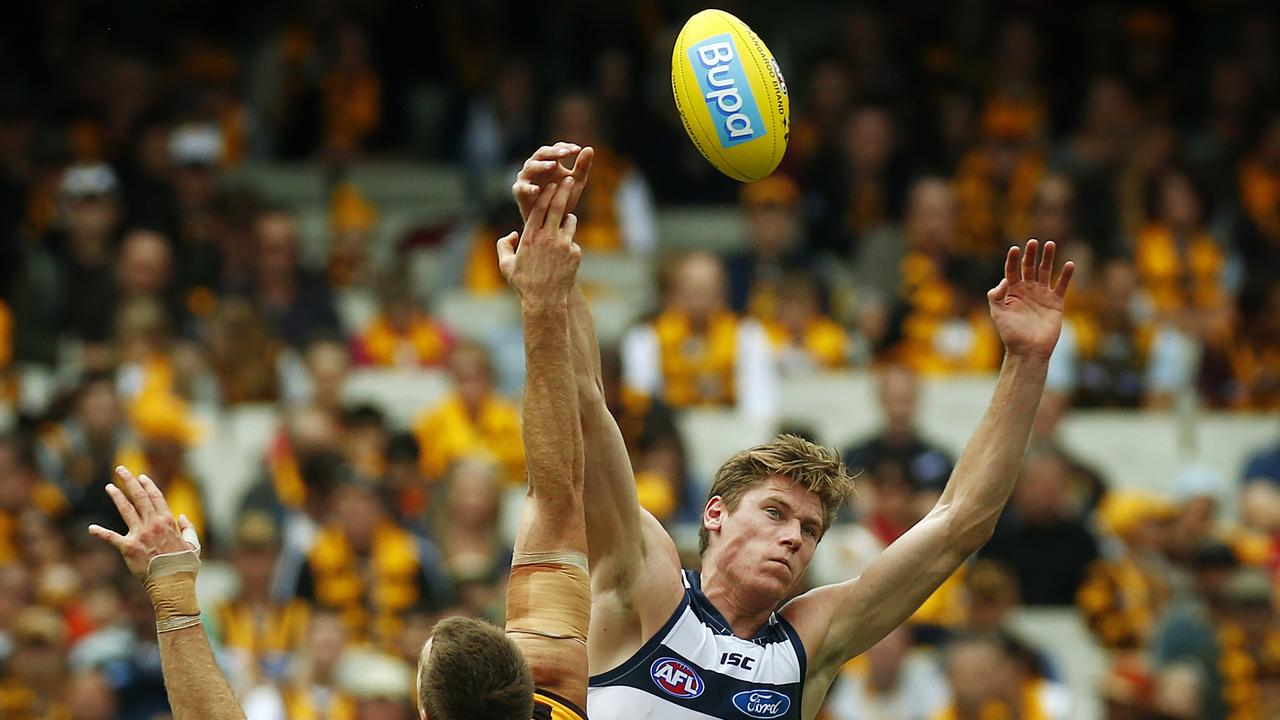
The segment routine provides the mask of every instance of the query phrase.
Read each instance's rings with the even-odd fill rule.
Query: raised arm
[[[1037,240],[1029,240],[1025,252],[1014,246],[1007,255],[1004,278],[988,295],[992,317],[1007,351],[989,408],[963,452],[937,505],[927,516],[882,553],[860,578],[814,590],[791,602],[783,611],[799,630],[811,657],[808,683],[828,684],[842,663],[864,651],[908,618],[930,594],[988,539],[1012,491],[1044,386],[1049,359],[1061,329],[1063,301],[1074,265],[1067,263],[1056,286],[1050,286],[1055,246],[1046,242],[1042,261],[1037,265]],[[821,692],[805,696],[822,698]]]
[[[529,214],[517,248],[515,233],[499,241],[498,252],[503,271],[520,299],[526,359],[526,381],[523,412],[524,446],[529,485],[528,496],[516,542],[507,597],[507,632],[527,659],[536,686],[585,707],[588,669],[586,641],[591,606],[582,495],[583,451],[569,333],[569,298],[582,252],[573,241],[577,218],[565,210],[576,181],[571,177],[543,188]]]
[[[677,548],[659,522],[640,507],[630,459],[620,431],[605,402],[599,348],[591,313],[580,289],[575,288],[568,305],[573,361],[585,457],[585,521],[592,573],[593,609],[591,636],[593,671],[610,668],[613,660],[628,657],[653,625],[661,625],[682,595]],[[524,165],[513,185],[513,193],[524,217],[531,209],[530,200],[546,185],[573,176],[577,186],[569,199],[568,210],[572,210],[589,173],[594,151],[568,143],[540,147]]]
[[[199,544],[193,525],[184,517],[175,521],[162,493],[146,475],[135,478],[125,467],[117,467],[121,488],[109,484],[106,489],[129,529],[124,536],[97,525],[89,525],[90,534],[113,545],[122,555],[130,571],[143,583],[155,611],[159,649],[163,676],[174,720],[243,720],[244,714],[216,662],[200,619],[195,589],[195,580],[199,565]]]

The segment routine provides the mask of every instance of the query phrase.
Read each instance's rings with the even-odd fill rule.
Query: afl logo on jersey
[[[783,717],[789,709],[790,703],[790,697],[775,691],[763,689],[738,692],[733,698],[733,702],[736,708],[748,717],[767,720]]]
[[[668,657],[656,660],[651,667],[651,676],[656,685],[666,693],[677,698],[690,699],[700,696],[705,688],[703,681],[691,667],[676,659]]]

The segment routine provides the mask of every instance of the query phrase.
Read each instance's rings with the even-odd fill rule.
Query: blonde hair
[[[722,465],[716,473],[708,497],[720,496],[729,512],[735,511],[746,491],[774,476],[781,476],[817,495],[823,508],[823,530],[829,529],[837,511],[854,491],[854,482],[836,451],[813,443],[794,435],[784,434],[770,442],[738,452]],[[699,552],[704,555],[709,543],[709,532],[704,525],[699,532]]]

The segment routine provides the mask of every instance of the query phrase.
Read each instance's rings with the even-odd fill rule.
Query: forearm
[[[174,720],[241,720],[245,717],[239,704],[216,662],[202,624],[183,629],[159,634],[159,649],[165,684]]]
[[[195,589],[195,571],[148,578],[145,584],[156,615],[158,641],[162,670],[174,720],[222,720],[243,719],[244,715],[230,687],[217,664],[203,626],[198,621],[199,611]]]
[[[960,457],[939,502],[939,508],[946,508],[953,520],[952,527],[960,548],[975,550],[987,540],[1012,492],[1027,445],[1035,416],[1044,391],[1048,362],[1047,358],[1036,355],[1011,355],[1006,356],[988,409]]]
[[[525,303],[522,308],[526,357],[526,385],[524,403],[524,444],[531,492],[547,499],[566,498],[580,491],[580,424],[569,331],[569,308],[565,302]]]

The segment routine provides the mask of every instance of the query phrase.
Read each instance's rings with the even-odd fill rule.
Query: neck
[[[754,599],[744,597],[741,585],[715,570],[714,564],[704,562],[701,577],[702,592],[724,617],[735,636],[745,639],[751,638],[767,621],[776,608],[776,603],[763,605]]]

